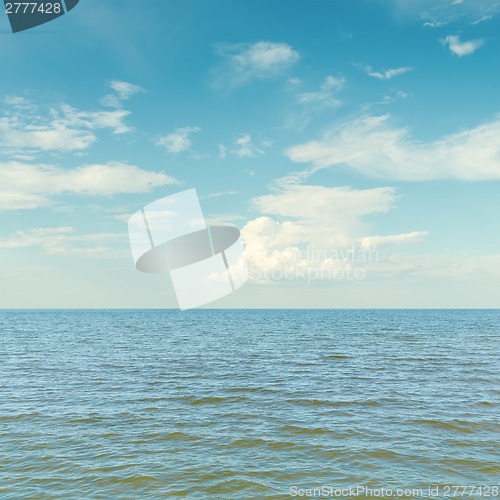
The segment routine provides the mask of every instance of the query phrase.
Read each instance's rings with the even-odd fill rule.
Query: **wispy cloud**
[[[176,179],[165,174],[143,170],[136,166],[117,162],[110,162],[106,164],[98,164],[86,165],[70,170],[50,165],[35,165],[12,161],[5,163],[0,163],[0,210],[8,210],[31,209],[48,206],[54,203],[52,196],[64,194],[72,194],[92,196],[107,196],[120,193],[137,193],[150,191],[156,187],[177,183]]]
[[[381,256],[375,266],[371,266],[370,271],[376,272],[388,277],[399,275],[414,276],[435,277],[449,279],[450,277],[454,279],[466,277],[500,277],[500,255],[487,255],[471,257],[465,257],[461,255],[455,255],[448,253],[420,253],[416,254],[400,253],[392,253]]]
[[[173,132],[166,135],[158,138],[155,143],[156,145],[164,147],[168,152],[176,154],[182,152],[187,151],[191,148],[192,142],[189,136],[193,133],[201,131],[200,127],[190,127],[178,128]]]
[[[206,222],[211,225],[227,225],[225,224],[234,225],[238,225],[237,222],[244,219],[243,215],[228,213],[222,214],[210,214],[206,216]]]
[[[395,77],[403,74],[413,70],[413,67],[403,67],[386,70],[376,71],[369,65],[364,66],[362,65],[357,65],[370,76],[382,80],[389,80]]]
[[[251,134],[247,133],[243,133],[236,139],[234,147],[229,148],[222,144],[218,144],[219,152],[219,158],[224,159],[230,154],[239,158],[255,158],[256,156],[265,152],[263,148],[268,147],[272,144],[268,141],[260,141],[258,146],[254,144]]]
[[[297,98],[300,103],[306,105],[338,106],[342,103],[335,97],[335,93],[343,87],[345,83],[344,77],[327,76],[324,80],[319,89],[319,90],[308,92],[302,92],[297,94]]]
[[[299,54],[289,45],[285,43],[275,43],[267,41],[261,41],[253,44],[218,44],[216,47],[217,52],[225,59],[224,63],[214,69],[215,74],[218,81],[234,86],[242,85],[254,79],[266,79],[280,74],[284,72],[299,59]]]
[[[262,154],[265,152],[252,144],[252,139],[250,134],[244,134],[236,140],[237,148],[233,152],[240,158],[246,158],[244,157],[252,158],[256,156],[256,154]]]
[[[103,105],[116,108],[120,108],[123,106],[123,102],[130,99],[133,95],[140,92],[144,92],[144,89],[142,87],[123,81],[113,80],[108,83],[108,86],[116,93],[105,95],[100,101]]]
[[[462,42],[458,35],[449,35],[445,38],[440,40],[444,47],[448,46],[448,47],[451,52],[459,57],[461,57],[472,54],[484,44],[485,40],[481,39],[471,40]]]
[[[500,179],[500,118],[471,129],[448,135],[438,140],[425,143],[412,138],[408,129],[390,126],[390,114],[379,116],[365,116],[346,123],[330,131],[320,140],[312,141],[294,146],[285,151],[285,155],[294,162],[311,164],[310,169],[294,174],[301,181],[317,170],[333,166],[338,166],[350,169],[370,177],[418,181],[436,179],[454,179],[477,180]]]
[[[122,233],[96,233],[76,235],[72,226],[61,226],[61,227],[39,228],[34,228],[26,230],[18,230],[6,238],[0,239],[0,249],[11,249],[33,247],[41,247],[45,253],[52,255],[71,255],[90,258],[118,258],[120,254],[124,257],[129,253],[108,246],[110,242],[123,240],[127,236]]]
[[[361,248],[366,249],[378,248],[386,246],[390,246],[408,244],[420,243],[425,237],[429,235],[429,231],[415,231],[408,233],[400,234],[396,235],[382,236],[377,235],[373,236],[369,236],[361,238],[360,243]]]
[[[125,122],[125,118],[129,115],[129,111],[119,109],[111,111],[82,111],[62,102],[56,105],[40,105],[30,102],[24,98],[7,97],[4,101],[10,108],[6,109],[0,117],[0,146],[5,153],[14,155],[23,154],[33,154],[52,151],[65,152],[77,151],[86,149],[94,143],[97,139],[95,131],[99,129],[109,129],[115,134],[123,134],[133,130]]]
[[[237,194],[236,191],[220,191],[222,192],[217,192],[213,193],[203,196],[200,197],[200,199],[208,199],[215,198],[223,196]]]
[[[428,22],[430,26],[435,27],[452,22],[458,19],[472,20],[485,15],[497,15],[500,11],[500,3],[495,0],[413,0],[377,0],[385,5],[392,4],[399,16],[403,16],[414,17]]]
[[[219,158],[221,159],[225,159],[227,156],[227,147],[222,144],[218,144],[219,154]]]
[[[426,27],[434,28],[438,28],[442,26],[447,24],[447,22],[443,21],[438,21],[434,20],[432,21],[428,21],[424,22],[423,26]]]
[[[366,112],[368,111],[376,105],[388,105],[397,101],[407,99],[413,97],[413,95],[403,91],[394,89],[390,89],[388,93],[379,101],[372,103],[367,103],[362,106],[362,110]]]
[[[493,16],[488,14],[489,15],[484,15],[477,19],[471,24],[475,25],[486,21],[492,20],[493,18]]]

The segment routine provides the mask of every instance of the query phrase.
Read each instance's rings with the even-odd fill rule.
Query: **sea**
[[[1,310],[0,315],[0,500],[159,499],[167,498],[198,499],[379,498],[499,498],[500,388],[500,310],[143,310]]]

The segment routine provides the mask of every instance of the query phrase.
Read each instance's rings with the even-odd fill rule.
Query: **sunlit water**
[[[150,499],[162,498],[267,499],[290,498],[290,488],[344,487],[357,485],[414,488],[435,485],[498,485],[500,428],[500,311],[192,311],[0,311],[0,499]]]

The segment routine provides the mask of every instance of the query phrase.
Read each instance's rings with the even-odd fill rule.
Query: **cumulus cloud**
[[[164,147],[169,153],[174,153],[174,154],[189,150],[192,144],[192,140],[188,137],[193,133],[202,130],[198,127],[185,127],[183,128],[177,128],[175,131],[164,136],[159,137],[155,143],[156,145]]]
[[[220,44],[216,47],[217,51],[225,60],[223,64],[214,69],[219,81],[235,86],[242,85],[253,79],[264,79],[272,77],[282,73],[299,59],[299,54],[289,45],[285,43],[275,43],[267,41],[260,41],[253,44]]]
[[[380,214],[388,211],[394,206],[397,196],[394,188],[390,187],[357,190],[349,187],[333,187],[293,184],[286,181],[277,185],[272,193],[254,198],[253,205],[263,215],[246,223],[241,232],[246,245],[246,255],[253,274],[264,275],[274,269],[287,270],[293,273],[306,269],[334,271],[347,268],[353,263],[346,259],[339,259],[339,255],[348,255],[348,249],[369,250],[383,245],[410,244],[417,242],[428,233],[417,232],[400,235],[378,236],[367,236],[370,230],[363,218],[369,215]]]
[[[104,196],[121,193],[134,193],[147,192],[162,185],[177,183],[175,179],[162,173],[146,171],[136,166],[117,162],[110,162],[106,164],[98,164],[86,165],[70,170],[64,169],[50,165],[35,165],[13,161],[0,164],[0,210],[32,209],[49,205],[53,203],[51,196],[65,194],[73,194],[93,196]]]
[[[295,174],[302,179],[320,169],[332,166],[341,166],[371,177],[416,181],[439,179],[485,180],[500,179],[500,119],[466,130],[445,136],[439,140],[428,142],[418,141],[412,138],[408,129],[390,126],[390,115],[367,116],[348,122],[326,134],[321,140],[312,141],[291,147],[284,154],[294,162],[311,164],[311,169]]]
[[[473,53],[484,44],[484,39],[480,39],[465,41],[463,43],[457,35],[449,35],[445,38],[440,40],[443,46],[447,46],[451,52],[459,57],[462,57]]]

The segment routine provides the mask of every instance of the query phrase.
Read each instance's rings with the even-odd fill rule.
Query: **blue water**
[[[292,498],[290,488],[348,487],[427,488],[431,485],[498,485],[500,428],[500,311],[326,310],[248,310],[244,311],[198,310],[182,312],[175,311],[0,311],[0,499],[155,499],[159,498],[270,499]],[[483,498],[477,493],[466,498]]]

